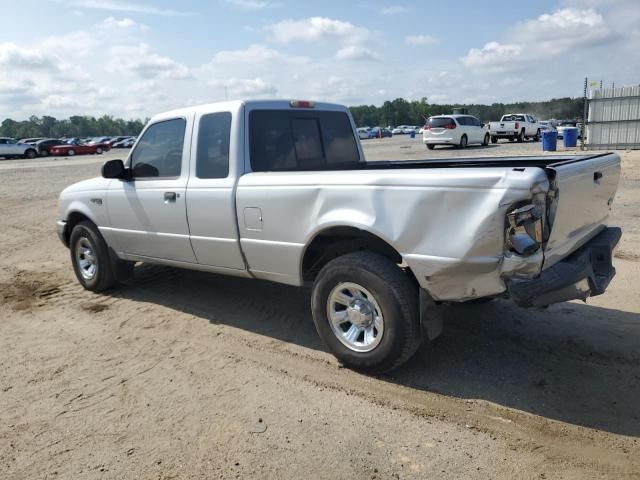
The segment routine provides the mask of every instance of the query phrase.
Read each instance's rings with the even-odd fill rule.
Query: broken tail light
[[[512,250],[521,255],[530,255],[538,251],[544,240],[544,224],[545,208],[544,203],[531,203],[512,210],[507,214],[507,246]]]

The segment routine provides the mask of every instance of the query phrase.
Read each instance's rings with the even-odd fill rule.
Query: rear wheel
[[[314,322],[319,335],[329,349],[346,367],[368,373],[378,374],[394,369],[411,357],[417,349],[421,340],[418,307],[418,289],[401,269],[389,259],[373,252],[360,251],[338,257],[323,267],[314,283],[312,294],[312,309]]]
[[[434,150],[435,146],[434,144],[428,144],[426,145],[429,150]]]
[[[525,134],[524,130],[521,130],[517,138],[517,142],[520,143],[524,142],[525,140]]]
[[[464,149],[465,148],[467,147],[468,140],[466,135],[462,135],[462,136],[460,140],[459,147]]]
[[[540,130],[538,129],[533,139],[536,142],[540,141]]]
[[[482,145],[484,146],[488,146],[490,138],[489,134],[486,134],[483,141]]]
[[[67,155],[70,156],[74,156],[76,152],[75,151],[74,149],[70,149],[67,151]]]

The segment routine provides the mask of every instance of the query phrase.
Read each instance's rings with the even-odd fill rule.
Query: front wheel
[[[74,149],[69,149],[67,153],[68,156],[74,156],[76,152],[75,151]]]
[[[340,362],[349,368],[367,373],[377,374],[389,371],[399,366],[411,357],[420,345],[421,338],[418,308],[418,288],[394,262],[376,253],[361,251],[340,256],[323,267],[314,283],[312,294],[312,308],[314,323],[320,337]]]
[[[482,145],[484,146],[488,146],[490,138],[489,134],[486,134],[483,141]]]
[[[466,135],[462,135],[459,145],[459,147],[463,149],[467,147],[468,141],[467,137]]]
[[[496,136],[492,136],[491,139],[491,143],[493,144],[497,144],[498,142],[498,138]]]
[[[434,150],[435,146],[434,144],[428,144],[426,145],[429,150]]]
[[[69,245],[74,272],[79,282],[85,289],[97,292],[105,290],[117,283],[107,245],[95,224],[89,221],[82,221],[75,226],[71,233]]]
[[[103,149],[100,147],[97,148],[95,153],[98,154],[98,155],[103,153]]]
[[[25,152],[25,157],[29,159],[32,159],[36,157],[37,155],[37,154],[36,150],[30,149]]]

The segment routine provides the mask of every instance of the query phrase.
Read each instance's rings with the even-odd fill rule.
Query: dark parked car
[[[386,128],[376,127],[374,127],[369,130],[369,138],[380,138],[391,137],[393,136],[392,131]]]
[[[136,141],[136,137],[129,137],[122,140],[120,141],[113,144],[112,143],[112,148],[131,148],[135,142]]]
[[[54,146],[59,145],[64,143],[63,140],[50,138],[51,139],[43,139],[38,141],[34,144],[36,147],[40,156],[48,156],[50,148]]]

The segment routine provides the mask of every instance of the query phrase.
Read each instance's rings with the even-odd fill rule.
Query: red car
[[[54,146],[49,149],[49,156],[70,156],[88,154],[101,154],[106,151],[110,151],[111,146],[105,143],[101,143],[97,144],[88,145],[84,144],[63,144]]]

